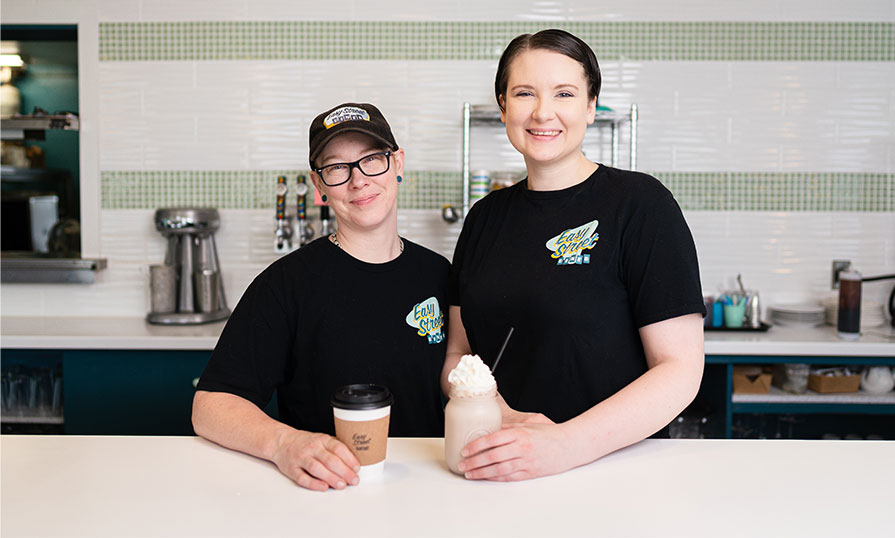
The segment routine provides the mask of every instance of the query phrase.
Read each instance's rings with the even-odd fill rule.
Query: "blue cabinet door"
[[[210,356],[210,351],[120,351],[85,350],[81,351],[65,351],[63,366],[65,386],[64,391],[65,433],[71,434],[134,435],[192,435],[191,409],[194,392],[193,380],[200,376]]]

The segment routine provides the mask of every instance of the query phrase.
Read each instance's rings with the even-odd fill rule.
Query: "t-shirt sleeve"
[[[462,229],[456,244],[448,278],[447,293],[448,306],[460,306],[460,274],[463,269],[469,245],[470,238],[476,225],[477,208],[473,207],[468,214],[464,221]],[[481,200],[477,205],[484,203]]]
[[[641,206],[633,215],[626,227],[621,258],[623,277],[626,283],[635,323],[639,327],[686,314],[697,313],[705,315],[696,250],[692,235],[678,204],[670,193],[665,192],[652,203]]]
[[[269,268],[256,278],[243,295],[230,317],[197,386],[198,390],[230,393],[244,398],[263,408],[270,400],[276,388],[284,382],[294,342],[297,312],[295,308],[288,308],[290,291],[283,281],[286,276],[280,265]]]

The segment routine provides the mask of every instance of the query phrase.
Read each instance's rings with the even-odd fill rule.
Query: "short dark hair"
[[[562,54],[578,62],[583,68],[588,84],[588,98],[592,99],[599,96],[601,85],[601,74],[597,59],[593,50],[583,40],[568,32],[558,29],[546,29],[533,34],[524,34],[516,37],[507,46],[500,58],[495,79],[495,96],[499,106],[503,109],[500,98],[506,92],[509,76],[509,67],[513,60],[523,51],[534,49],[544,49]]]

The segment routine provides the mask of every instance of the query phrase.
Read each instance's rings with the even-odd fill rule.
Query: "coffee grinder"
[[[225,319],[231,314],[226,302],[214,237],[220,225],[219,211],[212,208],[164,208],[156,210],[154,218],[156,228],[167,240],[167,248],[164,265],[152,267],[152,297],[153,311],[147,315],[147,321],[156,324],[170,325],[206,323]]]

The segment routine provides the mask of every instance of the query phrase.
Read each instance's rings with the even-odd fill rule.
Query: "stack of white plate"
[[[861,322],[860,324],[862,329],[879,327],[885,324],[886,319],[884,312],[884,305],[876,301],[863,299],[861,307]],[[834,297],[830,297],[823,301],[823,305],[825,313],[825,322],[829,325],[836,326],[838,321],[838,298]]]
[[[824,308],[818,304],[806,303],[797,303],[795,304],[781,304],[771,305],[768,310],[770,319],[773,325],[812,327],[824,324]]]

